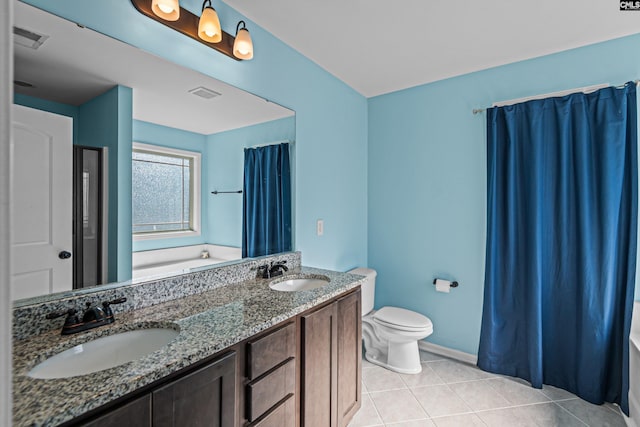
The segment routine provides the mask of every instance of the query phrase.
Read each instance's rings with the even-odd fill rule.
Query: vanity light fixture
[[[217,13],[213,7],[210,0],[204,0],[201,15],[198,16],[179,6],[179,0],[129,0],[140,13],[224,54],[236,60],[249,60],[253,58],[253,45],[244,21],[239,22],[236,29],[236,38],[221,29],[220,23]]]
[[[155,15],[165,20],[170,21],[177,21],[180,16],[180,11],[179,0],[152,0],[152,10]]]
[[[251,38],[249,32],[246,28],[246,25],[244,21],[240,21],[237,25],[236,32],[236,36],[233,49],[233,54],[237,57],[241,59],[249,60],[253,58],[253,46]],[[239,27],[242,25],[242,28]]]
[[[198,35],[203,40],[213,43],[219,43],[222,39],[222,32],[219,19],[217,13],[211,4],[211,0],[204,0],[202,8],[202,12],[199,20]],[[206,6],[207,2],[209,6]]]

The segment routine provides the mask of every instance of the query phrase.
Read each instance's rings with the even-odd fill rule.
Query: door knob
[[[61,251],[58,255],[59,258],[62,259],[66,259],[71,258],[72,254],[70,252],[66,251]]]

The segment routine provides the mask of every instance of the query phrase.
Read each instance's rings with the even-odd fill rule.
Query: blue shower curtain
[[[566,389],[593,403],[616,402],[628,414],[628,342],[635,284],[637,209],[637,121],[635,84],[628,83],[622,88],[605,88],[593,93],[531,101],[510,106],[492,108],[487,111],[487,237],[484,302],[478,366],[484,370],[523,378],[539,389],[543,383]]]
[[[243,219],[242,244],[242,257],[255,257],[292,250],[291,221],[291,187],[289,153],[289,144],[283,143],[248,149],[244,149]]]

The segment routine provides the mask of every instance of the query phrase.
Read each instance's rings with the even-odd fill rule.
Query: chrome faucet
[[[116,320],[110,305],[123,303],[128,300],[123,297],[110,301],[102,302],[102,307],[97,306],[93,306],[91,302],[86,302],[86,307],[81,320],[77,314],[77,310],[74,308],[58,312],[53,312],[46,315],[46,319],[53,319],[67,315],[61,333],[63,336],[80,332],[107,324],[113,323]]]

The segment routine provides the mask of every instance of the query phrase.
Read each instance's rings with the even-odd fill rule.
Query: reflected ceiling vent
[[[39,48],[50,36],[42,35],[19,27],[13,26],[14,39],[14,43],[22,46],[30,48],[35,50]]]
[[[205,87],[200,86],[200,87],[195,88],[188,91],[190,93],[205,99],[211,99],[222,95],[222,94],[212,90]]]

